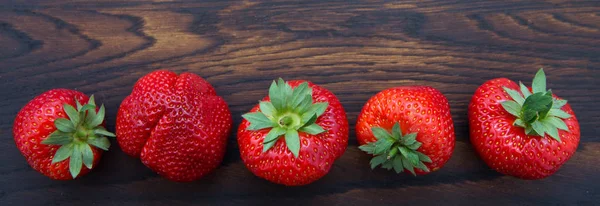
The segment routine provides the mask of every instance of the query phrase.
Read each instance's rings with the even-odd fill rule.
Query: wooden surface
[[[1,1],[0,6],[0,161],[0,205],[81,205],[121,205],[202,204],[371,205],[507,204],[544,205],[567,204],[600,205],[600,106],[600,71],[600,1],[451,1],[441,0],[389,2],[367,1],[237,2],[135,1],[30,1]],[[98,101],[107,104],[107,128],[113,132],[118,106],[138,78],[155,69],[168,68],[178,72],[191,71],[206,78],[229,103],[236,127],[244,113],[266,94],[270,81],[278,77],[310,80],[329,89],[337,95],[347,111],[351,128],[349,145],[343,157],[336,162],[327,176],[309,186],[289,188],[269,183],[252,175],[241,162],[234,133],[230,137],[224,162],[215,172],[203,179],[190,183],[173,183],[159,177],[139,161],[122,153],[115,141],[95,171],[75,181],[52,181],[30,168],[15,146],[12,137],[12,122],[19,109],[35,96],[51,88],[65,87],[96,95]],[[490,78],[504,77],[529,83],[539,67],[545,67],[553,93],[569,100],[580,121],[582,134],[578,151],[556,174],[544,180],[526,181],[500,175],[487,167],[476,155],[469,141],[466,115],[468,102],[476,87]],[[426,176],[399,175],[380,169],[371,172],[368,166],[369,157],[358,150],[353,126],[361,107],[370,96],[383,89],[395,86],[419,84],[433,86],[443,92],[449,99],[456,128],[457,143],[453,156],[443,169]]]

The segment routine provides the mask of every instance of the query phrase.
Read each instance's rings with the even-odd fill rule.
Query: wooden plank
[[[198,2],[102,1],[88,2],[51,0],[20,3],[9,1],[0,3],[0,130],[1,137],[0,200],[4,205],[93,204],[129,205],[198,204],[315,204],[319,205],[414,204],[488,204],[495,205],[518,204],[532,205],[551,204],[600,204],[600,163],[600,134],[597,126],[600,122],[600,84],[600,3],[592,1],[446,1],[354,2],[306,1],[299,3],[281,1],[267,2]],[[327,88],[336,94],[346,109],[351,128],[349,146],[343,157],[337,161],[328,175],[313,184],[303,187],[289,188],[269,183],[252,175],[240,160],[235,134],[230,135],[224,164],[207,178],[191,183],[173,183],[159,177],[135,159],[122,153],[115,142],[96,170],[76,181],[52,181],[31,169],[14,145],[12,138],[12,122],[19,109],[33,97],[51,88],[70,88],[94,95],[107,106],[107,127],[113,131],[117,108],[139,77],[159,67],[179,72],[189,71],[205,77],[229,104],[237,127],[246,112],[266,93],[271,80],[277,78],[310,80]],[[526,181],[500,175],[487,167],[475,154],[468,137],[467,106],[475,89],[489,78],[504,77],[529,83],[539,67],[544,67],[553,91],[570,102],[581,124],[581,142],[577,152],[556,174],[544,180]],[[399,175],[379,169],[372,171],[368,168],[368,156],[358,150],[353,126],[362,106],[370,96],[385,88],[416,84],[434,86],[449,98],[456,129],[457,145],[453,156],[443,169],[426,176]]]

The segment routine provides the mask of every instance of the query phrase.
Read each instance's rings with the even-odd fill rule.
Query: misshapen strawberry
[[[423,86],[407,86],[387,89],[382,91],[370,98],[363,108],[357,120],[356,131],[360,149],[375,156],[370,162],[372,169],[379,165],[387,170],[394,169],[397,173],[404,172],[409,172],[413,174],[425,174],[440,169],[451,157],[455,144],[455,134],[448,101],[444,95],[434,88]]]
[[[470,139],[476,150],[487,165],[501,173],[525,179],[539,179],[547,177],[554,173],[574,154],[580,139],[580,133],[579,124],[572,110],[567,101],[553,95],[551,91],[546,89],[546,78],[543,70],[539,70],[533,80],[532,89],[528,88],[521,83],[517,84],[509,79],[503,78],[489,80],[478,88],[471,100],[469,108]]]
[[[334,161],[340,157],[346,149],[348,138],[348,124],[345,112],[337,97],[326,89],[307,81],[301,80],[296,80],[285,82],[281,79],[273,82],[269,90],[269,96],[266,97],[248,113],[243,115],[244,119],[239,127],[237,136],[241,157],[248,169],[256,175],[275,183],[291,186],[306,185],[319,179],[328,173]]]
[[[32,100],[21,109],[17,115],[13,127],[13,134],[16,145],[31,166],[36,170],[52,179],[61,180],[70,180],[86,174],[98,164],[103,150],[108,150],[110,143],[106,137],[115,137],[103,127],[105,109],[103,105],[98,110],[93,97],[89,98],[81,92],[65,89],[54,89],[43,93]],[[81,106],[82,102],[87,104]]]
[[[224,100],[217,95],[213,87],[206,81],[197,75],[189,73],[183,73],[179,76],[171,71],[159,70],[147,75],[138,80],[131,94],[122,102],[117,115],[117,140],[123,151],[132,156],[139,157],[145,165],[166,178],[175,181],[190,181],[197,180],[216,168],[221,162],[224,156],[227,137],[230,132],[232,121],[228,106]]]

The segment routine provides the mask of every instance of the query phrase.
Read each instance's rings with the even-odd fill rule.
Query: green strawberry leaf
[[[385,129],[378,127],[372,127],[372,132],[376,139],[386,139],[391,138],[391,136]]]
[[[359,146],[359,149],[369,154],[374,154],[375,148],[375,144],[371,143],[367,143],[369,144],[366,144]]]
[[[549,124],[552,125],[557,128],[562,130],[569,131],[568,127],[567,126],[562,119],[558,118],[554,116],[550,116],[546,118],[541,121],[545,124]]]
[[[91,129],[92,128],[99,126],[104,120],[105,113],[105,109],[104,105],[101,105],[100,109],[94,117],[89,123],[88,121],[88,125]]]
[[[113,133],[112,133],[101,127],[99,128],[98,128],[94,130],[94,134],[101,135],[109,137],[115,137],[117,136]]]
[[[533,129],[530,125],[529,127],[525,127],[525,133],[528,134],[532,134],[533,133]]]
[[[251,113],[247,113],[241,116],[245,119],[249,122],[250,122],[250,127],[249,125],[248,130],[258,130],[272,127],[275,125],[268,117],[263,114],[265,113],[258,112],[255,112]]]
[[[401,139],[403,140],[401,140],[404,145],[411,145],[415,143],[416,143],[416,139],[417,135],[416,133],[411,133],[406,135]]]
[[[510,89],[506,87],[503,87],[503,88],[515,102],[519,107],[520,109],[520,105],[524,103],[525,99],[522,97],[520,93],[514,90]]]
[[[109,140],[105,137],[96,137],[94,138],[89,138],[87,142],[87,143],[103,150],[108,151],[109,146],[110,148],[110,144]]]
[[[420,152],[416,151],[415,152],[421,162],[432,163],[432,160],[426,155]]]
[[[537,121],[535,123],[534,121],[531,125],[534,131],[540,136],[544,136],[545,132],[545,128],[542,123],[541,123]]]
[[[294,112],[303,114],[304,115],[312,116],[314,113],[307,112],[311,107],[313,102],[312,101],[312,96],[306,95],[306,96],[297,108],[293,110]]]
[[[271,129],[267,135],[266,135],[264,140],[263,143],[263,152],[265,152],[273,146],[277,142],[276,140],[282,135],[286,133],[286,130],[283,129],[279,127],[274,127],[276,128]]]
[[[546,92],[546,77],[544,72],[543,69],[540,69],[536,74],[533,80],[532,85],[532,89],[534,94],[537,93],[541,93]]]
[[[79,144],[80,150],[82,154],[82,159],[84,164],[88,169],[92,169],[94,156],[93,153],[93,152],[89,144]]]
[[[285,135],[285,141],[288,148],[297,159],[300,149],[300,143],[298,131],[291,129],[289,131],[288,129]]]
[[[381,167],[385,169],[389,170],[393,168],[392,162],[390,161],[386,161],[381,164],[382,165]]]
[[[96,106],[95,99],[94,95],[91,95],[89,99],[87,104],[91,105]]]
[[[526,127],[525,121],[524,123],[521,119],[516,119],[513,124],[514,125],[516,125],[522,127]]]
[[[76,103],[76,107],[77,111],[82,111],[81,108],[82,108],[82,104],[75,98],[74,98]]]
[[[72,106],[68,104],[64,104],[63,107],[63,109],[71,121],[73,125],[78,125],[80,120],[79,112]]]
[[[422,146],[422,143],[418,142],[416,142],[410,145],[406,145],[406,147],[412,150],[416,150]]]
[[[414,168],[412,164],[411,165],[411,161],[406,158],[406,156],[400,156],[402,160],[403,166],[406,170],[410,171],[415,177],[416,175],[415,171],[414,173]]]
[[[530,96],[531,94],[530,90],[521,82],[519,82],[521,92],[524,96],[526,98]]]
[[[402,152],[402,155],[406,157],[410,162],[413,166],[417,165],[419,161],[419,157],[418,156],[415,152],[408,149],[407,148],[408,152],[405,152],[407,153]],[[404,148],[406,147],[401,147]]]
[[[370,163],[371,167],[371,169],[373,169],[379,165],[380,165],[386,161],[387,159],[385,155],[378,155],[380,156],[375,156],[375,157],[371,159]]]
[[[58,130],[66,133],[70,133],[75,131],[75,127],[72,122],[64,118],[59,118],[54,121],[55,125],[55,126]]]
[[[308,115],[310,113],[305,113],[302,118],[302,122],[306,122],[301,126],[305,126],[305,127],[315,123],[317,119],[318,118],[316,114]],[[306,119],[307,117],[311,117],[307,119]]]
[[[400,124],[399,123],[395,123],[392,128],[392,132],[391,134],[392,138],[394,138],[396,140],[400,140],[400,139],[402,132],[400,126]]]
[[[95,105],[87,104],[85,105],[83,105],[81,109],[79,111],[81,112],[88,111],[88,113],[92,113],[96,114],[96,107]]]
[[[60,162],[70,157],[73,152],[73,144],[65,144],[67,145],[62,145],[55,153],[51,163],[53,164],[59,162]]]
[[[296,108],[303,102],[305,98],[312,98],[312,94],[308,93],[310,90],[306,81],[295,88],[292,93],[292,97],[291,101],[287,102],[291,105],[288,105],[292,108]]]
[[[281,90],[277,84],[276,81],[273,81],[269,89],[269,95],[270,101],[276,109],[277,110],[283,110],[284,100],[285,96],[282,94]]]
[[[402,158],[398,156],[394,157],[392,161],[393,169],[394,169],[396,173],[400,173],[404,171],[404,167],[402,162]]]
[[[545,132],[554,139],[558,141],[559,142],[561,142],[558,132],[557,128],[553,126],[550,124],[543,124],[542,122],[542,124],[545,128]]]
[[[91,126],[91,122],[97,117],[97,113],[94,107],[93,111],[92,109],[84,110],[87,111],[85,118],[85,124],[87,128],[94,128]],[[89,104],[85,104],[82,109],[91,108],[87,106],[89,105],[92,106]]]
[[[278,84],[280,87],[280,91],[282,94],[284,98],[283,107],[286,108],[290,108],[288,107],[286,106],[289,104],[285,103],[291,101],[291,96],[293,92],[293,90],[290,85],[285,82],[282,78],[279,78],[278,80]]]
[[[55,145],[64,145],[72,142],[73,139],[71,135],[68,133],[63,132],[59,130],[56,130],[56,131],[52,133],[45,139],[41,142],[42,144]]]
[[[508,112],[513,115],[518,117],[519,116],[520,116],[521,109],[522,109],[520,104],[514,101],[503,101],[505,102],[501,102],[502,107]]]
[[[313,123],[313,124],[306,126],[301,128],[300,131],[303,132],[313,135],[319,134],[326,131],[322,128],[322,127],[318,125]]]
[[[402,155],[402,156],[407,157],[408,153],[412,152],[410,151],[411,150],[405,147],[400,147],[398,148],[400,152]]]
[[[388,151],[390,150],[391,146],[395,143],[393,140],[387,139],[381,139],[376,142],[375,153],[376,154],[383,154]]]
[[[558,117],[564,119],[570,118],[571,116],[571,115],[567,113],[560,109],[550,109],[549,113],[548,114],[548,115]]]
[[[269,117],[273,117],[277,111],[271,102],[263,101],[262,100],[259,104],[260,112],[262,112],[263,116]]]
[[[69,171],[73,178],[76,178],[80,172],[82,167],[82,154],[79,146],[73,146],[72,155],[71,153],[69,164]]]
[[[328,106],[328,103],[326,102],[321,102],[313,104],[312,104],[306,112],[307,113],[312,114],[316,114],[317,116],[321,116],[325,111]]]
[[[420,169],[425,172],[430,172],[430,171],[427,167],[423,162],[418,162],[418,164],[414,166],[419,169]]]
[[[563,107],[563,106],[567,104],[567,100],[563,100],[555,99],[554,98],[552,108],[555,109],[559,109]]]

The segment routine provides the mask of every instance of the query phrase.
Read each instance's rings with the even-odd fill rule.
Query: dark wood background
[[[0,161],[0,205],[84,205],[241,204],[318,205],[485,204],[502,205],[509,204],[544,205],[569,204],[600,205],[600,109],[597,105],[600,100],[600,2],[564,0],[542,1],[457,1],[439,0],[390,2],[370,1],[325,1],[277,2],[241,1],[232,2],[154,1],[79,1],[30,0],[0,2]],[[328,175],[311,185],[291,188],[273,184],[252,175],[240,160],[235,134],[230,136],[225,159],[221,167],[205,178],[191,183],[174,183],[163,179],[144,166],[141,162],[122,153],[115,141],[95,171],[75,181],[52,181],[30,168],[15,146],[12,137],[12,122],[18,110],[35,96],[51,88],[70,88],[94,95],[107,106],[107,128],[113,132],[117,108],[138,78],[155,69],[168,68],[177,72],[190,71],[206,78],[229,103],[236,128],[243,114],[265,95],[270,81],[278,77],[311,80],[329,89],[337,95],[347,111],[351,129],[349,145],[343,157],[336,162]],[[487,79],[506,77],[529,84],[534,74],[541,66],[547,70],[550,88],[558,95],[569,100],[580,121],[582,134],[578,151],[556,174],[544,180],[526,181],[500,175],[489,168],[478,158],[469,142],[467,122],[467,105],[475,89]],[[380,169],[371,171],[368,166],[369,157],[358,150],[353,126],[361,107],[370,96],[383,89],[402,85],[428,85],[440,89],[449,99],[455,124],[457,141],[453,156],[443,169],[426,176],[399,175]]]

